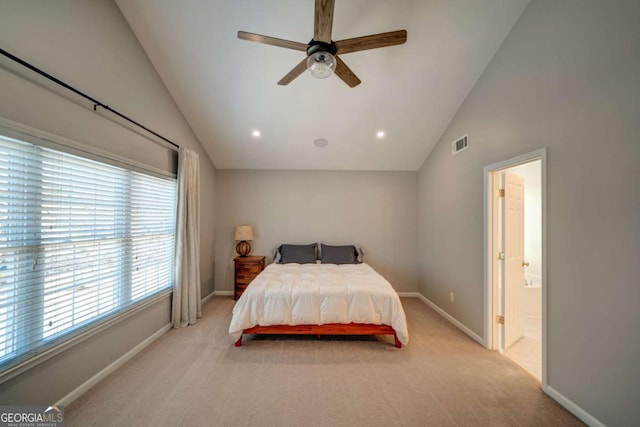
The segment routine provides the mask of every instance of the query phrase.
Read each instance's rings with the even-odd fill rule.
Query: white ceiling
[[[236,39],[237,30],[241,30],[306,43],[313,37],[314,0],[115,0],[185,117],[217,168],[232,169],[416,170],[420,167],[527,4],[529,0],[336,0],[332,39],[337,40],[403,29],[408,31],[407,44],[348,54],[340,56],[363,82],[351,89],[336,76],[320,81],[305,72],[286,87],[276,82],[305,57],[302,52]],[[330,141],[326,148],[317,148],[312,142],[318,138]],[[376,138],[377,130],[384,130],[387,134],[381,141]],[[254,129],[261,130],[261,138],[251,136]]]

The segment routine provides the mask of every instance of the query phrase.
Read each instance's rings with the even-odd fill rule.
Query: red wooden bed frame
[[[335,324],[313,325],[297,325],[293,326],[287,325],[257,326],[243,330],[243,334],[266,334],[279,335],[283,334],[310,335],[316,335],[319,337],[322,335],[393,335],[395,347],[401,348],[402,344],[398,339],[395,331],[391,326],[385,325],[363,324],[351,323],[349,324]],[[242,334],[235,343],[236,348],[242,346]]]

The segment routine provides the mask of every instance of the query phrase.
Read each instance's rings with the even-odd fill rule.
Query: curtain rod
[[[134,125],[172,145],[177,148],[180,148],[179,145],[166,138],[127,116],[113,109],[107,105],[79,90],[51,75],[45,72],[31,64],[0,48],[0,53],[6,57],[40,75],[62,87],[69,90],[93,103],[93,110],[96,111],[98,106],[112,113]]]

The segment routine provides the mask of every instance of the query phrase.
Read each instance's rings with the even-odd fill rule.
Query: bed
[[[235,304],[229,332],[237,347],[241,346],[243,334],[297,334],[326,335],[392,335],[397,348],[408,343],[408,334],[405,314],[399,298],[389,282],[366,263],[335,264],[326,262],[312,263],[273,263],[266,267],[251,283]]]

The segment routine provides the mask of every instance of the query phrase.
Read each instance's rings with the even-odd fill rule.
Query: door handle
[[[522,261],[522,266],[525,267],[529,267],[530,263],[529,265],[529,262],[525,261]]]

